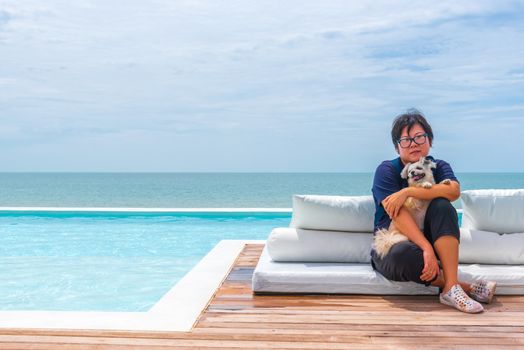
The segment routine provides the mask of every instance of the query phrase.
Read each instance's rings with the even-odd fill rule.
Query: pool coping
[[[222,240],[210,251],[172,288],[147,312],[86,312],[64,311],[0,311],[0,328],[34,329],[113,330],[146,331],[175,331],[186,332],[191,330],[195,322],[229,272],[238,256],[246,244],[256,244],[265,243],[265,240]]]
[[[231,207],[217,208],[143,208],[136,207],[134,208],[128,207],[109,207],[105,208],[97,207],[0,207],[0,212],[85,212],[122,213],[195,213],[213,212],[214,213],[254,213],[258,212],[265,213],[293,213],[293,208],[255,208],[235,208]],[[455,208],[458,213],[463,213],[463,208]]]
[[[43,207],[0,207],[0,212],[51,212],[105,212],[103,213],[113,212],[124,213],[128,212],[135,213],[184,213],[203,212],[226,213],[237,212],[241,213],[246,212],[269,212],[279,212],[292,213],[292,208],[242,208],[223,207],[225,208],[155,208],[125,207]]]

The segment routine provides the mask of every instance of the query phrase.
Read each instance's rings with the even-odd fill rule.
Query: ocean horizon
[[[0,207],[129,207],[152,208],[203,208],[239,207],[292,208],[292,194],[340,195],[347,196],[371,195],[373,172],[169,172],[1,172],[0,177]],[[456,175],[461,183],[461,190],[497,188],[524,188],[524,173],[510,172],[457,172]],[[453,203],[456,207],[461,208],[460,200]]]

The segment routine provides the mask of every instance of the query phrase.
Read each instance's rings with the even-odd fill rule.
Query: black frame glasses
[[[410,137],[406,137],[398,139],[397,142],[401,148],[408,148],[411,146],[412,142],[415,142],[415,144],[420,145],[424,144],[427,140],[428,133],[424,133],[424,134],[417,135],[412,138]],[[409,141],[409,143],[405,142]]]

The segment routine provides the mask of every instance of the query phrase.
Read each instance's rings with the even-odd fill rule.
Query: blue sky
[[[435,132],[433,156],[449,161],[456,171],[524,171],[524,2],[504,1],[168,1],[52,1],[0,1],[0,171],[293,171],[320,172],[373,171],[381,160],[396,157],[389,135],[392,118],[412,106],[424,111]]]

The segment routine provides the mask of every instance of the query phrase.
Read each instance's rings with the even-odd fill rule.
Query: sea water
[[[165,208],[232,207],[264,207],[271,208],[280,207],[291,208],[293,194],[356,195],[371,195],[373,173],[0,173],[0,206],[53,207],[161,207]],[[461,190],[492,188],[524,188],[524,173],[458,173],[457,177],[461,183]],[[454,204],[460,208],[460,200]]]

